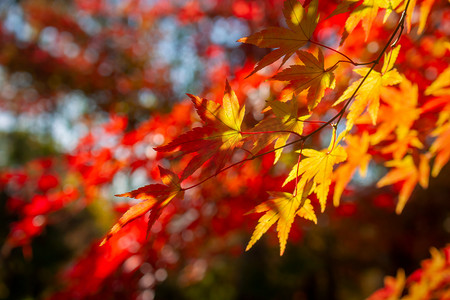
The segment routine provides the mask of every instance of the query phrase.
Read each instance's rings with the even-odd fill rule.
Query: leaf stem
[[[400,30],[400,35],[403,30],[405,17],[406,17],[406,12],[409,6],[410,0],[408,0],[406,4],[405,8],[397,25],[394,31],[390,37],[388,41],[380,52],[378,56],[373,63],[369,70],[345,104],[339,113],[331,119],[334,120],[338,115],[339,117],[336,123],[336,127],[342,119],[344,113],[352,101],[356,94],[364,83],[376,65],[378,65],[380,61],[387,49],[391,44],[398,31]],[[396,44],[400,38],[399,36],[393,44]]]
[[[274,131],[262,131],[256,132],[258,131],[252,132],[247,132],[241,131],[238,133],[243,134],[250,134],[248,135],[255,134],[263,134],[280,133],[285,133],[294,134],[300,137],[302,137],[303,136],[297,133],[297,132],[286,130],[278,130]]]
[[[347,59],[349,60],[347,61],[353,64],[356,65],[356,64],[352,59],[342,52],[339,51],[335,49],[325,45],[319,42],[313,40],[309,40],[309,42],[316,45],[327,49],[337,53],[343,56]]]

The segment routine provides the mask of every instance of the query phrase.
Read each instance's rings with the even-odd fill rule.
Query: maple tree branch
[[[274,152],[278,150],[300,142],[304,142],[309,138],[320,131],[327,126],[330,125],[337,127],[348,107],[357,93],[368,77],[371,72],[380,62],[384,54],[390,45],[395,45],[400,38],[400,35],[393,44],[392,42],[394,38],[400,30],[400,34],[403,30],[406,13],[411,0],[408,0],[400,19],[394,31],[386,44],[380,52],[377,58],[372,62],[360,64],[356,63],[345,54],[337,50],[317,42],[310,40],[311,43],[318,45],[333,51],[347,58],[349,63],[356,65],[364,65],[373,64],[369,70],[345,104],[341,110],[334,116],[312,132],[284,145],[262,153],[253,155],[252,156],[231,164],[216,171],[214,174],[207,177],[201,181],[193,185],[186,188],[181,188],[182,192],[198,186],[211,179],[221,173],[235,166],[255,159]],[[336,123],[332,122],[337,119]]]

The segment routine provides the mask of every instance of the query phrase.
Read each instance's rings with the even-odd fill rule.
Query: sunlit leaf
[[[321,151],[310,149],[299,150],[300,154],[305,157],[300,162],[293,166],[283,185],[285,185],[294,179],[299,178],[298,186],[304,187],[310,180],[314,183],[313,191],[315,192],[320,203],[322,213],[325,209],[329,189],[332,179],[333,166],[347,159],[347,154],[343,147],[337,144],[335,131],[334,129],[332,139],[328,148]]]
[[[156,151],[165,152],[179,151],[184,154],[194,153],[194,157],[191,159],[181,175],[181,181],[192,175],[198,169],[208,161],[210,161],[208,169],[213,172],[219,171],[229,162],[236,148],[242,144],[243,137],[241,133],[241,126],[245,113],[245,106],[240,106],[237,98],[227,81],[222,105],[212,101],[188,94],[197,110],[197,112],[204,123],[203,127],[195,128],[188,132],[180,136],[166,145],[155,148]]]
[[[277,223],[277,229],[280,246],[280,255],[283,255],[286,246],[286,242],[293,222],[296,215],[312,221],[316,223],[317,219],[310,201],[310,200],[305,197],[310,193],[311,185],[304,190],[297,190],[297,194],[293,194],[284,192],[268,192],[273,198],[257,206],[251,211],[249,213],[265,213],[259,220],[257,225],[247,246],[246,251],[250,249],[273,224]]]
[[[266,55],[263,59],[259,61],[252,73],[249,76],[278,60],[284,55],[283,64],[299,49],[306,45],[310,39],[314,31],[318,21],[318,0],[314,0],[310,2],[307,9],[304,9],[298,0],[285,0],[283,12],[285,19],[289,29],[282,27],[270,27],[247,37],[239,39],[238,42],[252,44],[261,48],[278,48],[278,49]]]
[[[180,185],[180,181],[177,175],[170,171],[159,166],[161,178],[164,184],[153,184],[145,186],[127,193],[121,194],[115,196],[122,197],[129,197],[143,201],[134,205],[125,212],[114,226],[110,230],[102,242],[101,245],[105,244],[108,240],[130,222],[144,215],[148,212],[151,212],[148,223],[149,230],[158,218],[161,211],[174,197],[183,197],[183,191]]]

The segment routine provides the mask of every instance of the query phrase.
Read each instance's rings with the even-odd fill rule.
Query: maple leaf
[[[418,182],[423,188],[427,188],[429,176],[429,155],[423,154],[419,156],[418,162],[415,162],[412,156],[408,155],[401,159],[393,160],[386,163],[385,166],[393,168],[385,176],[378,181],[377,187],[381,187],[399,182],[403,182],[399,195],[399,199],[396,208],[396,213],[400,214]]]
[[[252,72],[247,76],[250,76],[265,67],[273,63],[284,56],[282,65],[299,49],[305,45],[310,39],[318,22],[319,18],[317,14],[318,6],[318,0],[314,0],[309,3],[307,11],[305,10],[298,0],[286,0],[284,3],[283,13],[289,29],[282,27],[271,27],[244,38],[239,39],[238,42],[252,44],[261,48],[278,48],[265,56],[259,61]]]
[[[406,282],[405,273],[403,269],[398,269],[396,277],[388,276],[384,277],[384,287],[374,292],[367,300],[380,300],[384,299],[386,300],[393,299],[391,300],[397,299],[401,299],[402,293]]]
[[[436,177],[442,168],[450,159],[450,147],[449,143],[450,137],[450,106],[448,103],[448,97],[450,94],[450,67],[447,67],[425,91],[425,95],[442,96],[442,101],[447,104],[443,110],[439,113],[439,117],[436,124],[436,128],[432,133],[433,136],[437,136],[436,140],[433,143],[430,148],[430,152],[436,155],[432,171],[432,176]],[[438,99],[434,99],[434,101],[440,102],[439,97]]]
[[[431,8],[433,5],[435,1],[436,0],[426,0],[424,1],[423,1],[420,7],[420,15],[419,26],[417,32],[419,35],[423,32],[425,28],[426,22],[428,18]]]
[[[413,14],[415,10],[416,2],[418,1],[414,0],[410,0],[409,3],[409,5],[406,11],[406,16],[405,20],[406,26],[406,32],[409,33],[411,29],[412,20],[413,18]],[[403,1],[403,3],[399,6],[396,8],[397,12],[401,12],[404,11],[408,2],[409,1]]]
[[[324,57],[322,52],[319,48],[318,59],[311,53],[303,51],[297,51],[296,53],[304,65],[293,65],[277,74],[272,79],[283,81],[288,81],[292,82],[286,87],[293,90],[293,94],[297,95],[304,90],[308,89],[307,99],[309,112],[316,107],[324,95],[326,87],[332,89],[335,87],[335,79],[332,71],[338,66],[336,65],[333,69],[325,70],[324,63]]]
[[[264,216],[261,216],[249,242],[246,249],[247,252],[261,237],[271,226],[277,222],[277,229],[280,246],[280,256],[284,254],[287,239],[293,222],[296,215],[317,223],[317,219],[310,201],[307,197],[312,186],[310,185],[303,192],[297,189],[297,193],[293,194],[285,192],[268,192],[273,198],[257,206],[251,211],[248,213],[260,213],[265,212]]]
[[[348,135],[344,138],[347,145],[345,149],[348,159],[337,168],[333,174],[335,182],[333,201],[334,206],[339,206],[340,198],[345,188],[350,181],[357,169],[359,168],[359,172],[363,178],[366,173],[368,164],[371,158],[371,155],[367,153],[370,145],[370,137],[366,130],[361,136],[357,135]]]
[[[301,177],[297,185],[301,187],[305,186],[309,181],[313,181],[314,185],[312,191],[315,192],[320,203],[322,213],[325,209],[327,198],[332,177],[333,167],[336,164],[345,161],[347,158],[347,154],[342,146],[338,145],[336,139],[336,131],[333,127],[332,139],[328,148],[321,151],[310,149],[306,149],[298,150],[297,152],[306,157],[294,166],[283,184],[283,186],[289,182],[299,177]]]
[[[262,133],[257,135],[255,134],[250,136],[248,140],[252,143],[252,150],[255,154],[268,145],[275,141],[274,149],[278,148],[280,149],[275,150],[275,157],[274,164],[277,162],[281,155],[283,148],[291,134],[295,134],[299,136],[303,133],[303,129],[304,121],[310,117],[311,115],[299,116],[298,111],[298,102],[295,100],[291,100],[286,102],[274,101],[268,101],[268,106],[271,107],[275,117],[269,118],[265,118],[254,127],[250,132],[257,133]]]
[[[415,122],[419,117],[422,110],[417,107],[418,101],[418,86],[414,84],[406,78],[404,76],[398,89],[389,87],[382,90],[381,94],[381,98],[385,104],[380,106],[380,111],[378,115],[378,120],[377,131],[371,135],[371,144],[377,144],[387,138],[395,129],[401,137],[405,131],[409,131]]]
[[[415,130],[410,130],[406,128],[398,127],[395,132],[397,137],[393,143],[389,145],[384,147],[380,152],[384,154],[388,153],[392,153],[394,159],[401,159],[407,152],[411,148],[422,149],[424,146],[418,137],[418,132]]]
[[[441,96],[446,95],[450,95],[450,67],[447,67],[433,82],[425,91],[425,95]]]
[[[157,220],[163,208],[175,197],[183,197],[184,192],[180,184],[180,180],[176,174],[160,166],[159,168],[161,179],[164,184],[151,184],[137,189],[127,193],[116,195],[118,197],[129,197],[143,201],[134,205],[125,212],[114,226],[110,230],[101,243],[101,245],[105,244],[111,237],[123,228],[127,224],[150,211],[148,223],[148,229],[149,231],[156,220]]]
[[[400,4],[403,0],[383,0],[379,2],[381,8],[385,8],[386,9],[385,14],[383,19],[383,23],[385,23],[387,20],[389,16],[393,11],[397,10]]]
[[[339,3],[335,9],[327,18],[327,19],[339,14],[346,13],[353,9],[358,4],[359,0],[343,0],[343,1]]]
[[[353,103],[351,104],[347,118],[346,130],[349,131],[353,126],[356,120],[364,111],[367,108],[369,114],[374,125],[376,124],[380,100],[380,94],[383,87],[394,85],[399,83],[402,81],[402,77],[393,66],[400,50],[400,45],[385,55],[384,62],[381,72],[379,72],[372,70],[357,92]],[[333,105],[334,106],[350,98],[364,79],[370,68],[365,67],[363,68],[353,70],[363,77],[350,85]]]
[[[348,18],[346,22],[345,27],[346,31],[350,34],[359,23],[362,22],[362,25],[365,32],[365,40],[367,40],[372,24],[374,20],[377,15],[380,5],[380,0],[364,0],[362,4],[353,10],[353,11]]]
[[[198,114],[204,123],[203,127],[195,128],[188,132],[183,134],[166,145],[155,148],[156,151],[165,152],[180,151],[182,154],[195,153],[195,156],[191,159],[181,175],[181,180],[185,179],[191,175],[210,159],[210,169],[216,172],[223,168],[228,160],[229,161],[237,147],[242,145],[241,125],[245,114],[245,106],[240,107],[239,102],[234,92],[227,81],[222,105],[212,101],[188,94],[195,106]]]

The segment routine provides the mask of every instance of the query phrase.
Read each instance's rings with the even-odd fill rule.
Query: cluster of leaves
[[[328,17],[348,12],[352,8],[345,23],[345,31],[341,45],[361,21],[367,38],[379,9],[386,9],[384,23],[392,11],[397,9],[401,14],[394,29],[374,60],[366,63],[356,63],[345,54],[313,40],[313,35],[320,19],[317,0],[311,1],[304,6],[296,0],[285,0],[283,12],[288,28],[274,27],[266,29],[238,41],[264,48],[276,48],[260,60],[249,76],[282,58],[281,66],[288,62],[292,55],[297,54],[299,62],[275,74],[271,79],[288,82],[280,98],[267,101],[267,113],[262,120],[250,128],[244,128],[245,105],[241,105],[227,81],[222,101],[213,101],[189,95],[203,124],[180,136],[166,145],[154,149],[160,152],[173,152],[190,157],[180,176],[161,168],[161,176],[165,185],[149,185],[119,196],[135,198],[142,201],[127,212],[112,229],[103,242],[132,220],[150,211],[149,229],[153,224],[162,210],[174,197],[183,197],[183,192],[197,186],[232,167],[274,152],[275,156],[273,164],[277,165],[284,149],[289,146],[297,156],[297,162],[287,166],[290,170],[282,186],[295,181],[290,191],[269,191],[271,199],[255,207],[251,212],[264,214],[260,219],[248,245],[247,250],[276,222],[281,256],[284,252],[290,229],[296,216],[317,222],[316,210],[311,200],[312,195],[319,203],[321,213],[325,211],[330,187],[334,178],[335,186],[333,202],[338,207],[342,193],[359,167],[363,175],[374,152],[391,155],[392,159],[385,164],[392,169],[377,183],[379,187],[402,182],[396,212],[400,214],[417,183],[426,188],[428,184],[430,157],[437,156],[433,169],[433,175],[437,176],[441,167],[450,158],[441,143],[446,131],[443,127],[449,117],[442,113],[435,131],[439,136],[427,152],[423,140],[432,132],[419,132],[414,129],[423,109],[418,106],[418,88],[394,67],[401,50],[399,42],[404,26],[411,28],[411,17],[405,17],[414,10],[415,2],[399,1],[387,4],[377,1],[358,3],[344,0]],[[335,71],[345,63],[354,67],[365,65],[369,67],[355,68],[354,72],[362,77],[348,86],[332,105],[342,107],[331,119],[317,122],[315,109],[321,102],[326,92],[336,87]],[[333,128],[329,148],[320,151],[304,148],[308,139],[329,125]],[[448,78],[446,69],[424,93],[432,95],[448,95]],[[322,47],[346,58],[335,62],[330,67],[326,67]],[[199,182],[189,187],[182,187],[181,183],[191,178],[197,170]],[[336,129],[344,116],[347,121],[344,129],[337,138]],[[316,123],[320,126],[304,134],[304,123]],[[421,23],[425,22],[428,14],[425,3],[421,6]],[[299,50],[307,45],[318,46],[308,51]],[[306,92],[305,108],[298,104]],[[245,158],[232,160],[240,150]],[[361,125],[356,132],[352,130],[356,124]],[[345,141],[346,147],[339,145]],[[385,103],[379,104],[382,97]]]
[[[449,267],[450,263],[450,247],[448,246],[440,250],[432,247],[430,251],[432,258],[421,261],[421,268],[412,273],[408,278],[405,278],[405,273],[403,269],[398,270],[396,277],[387,276],[385,279],[385,287],[377,291],[368,298],[370,300],[397,299],[448,299],[450,296],[450,271]]]

